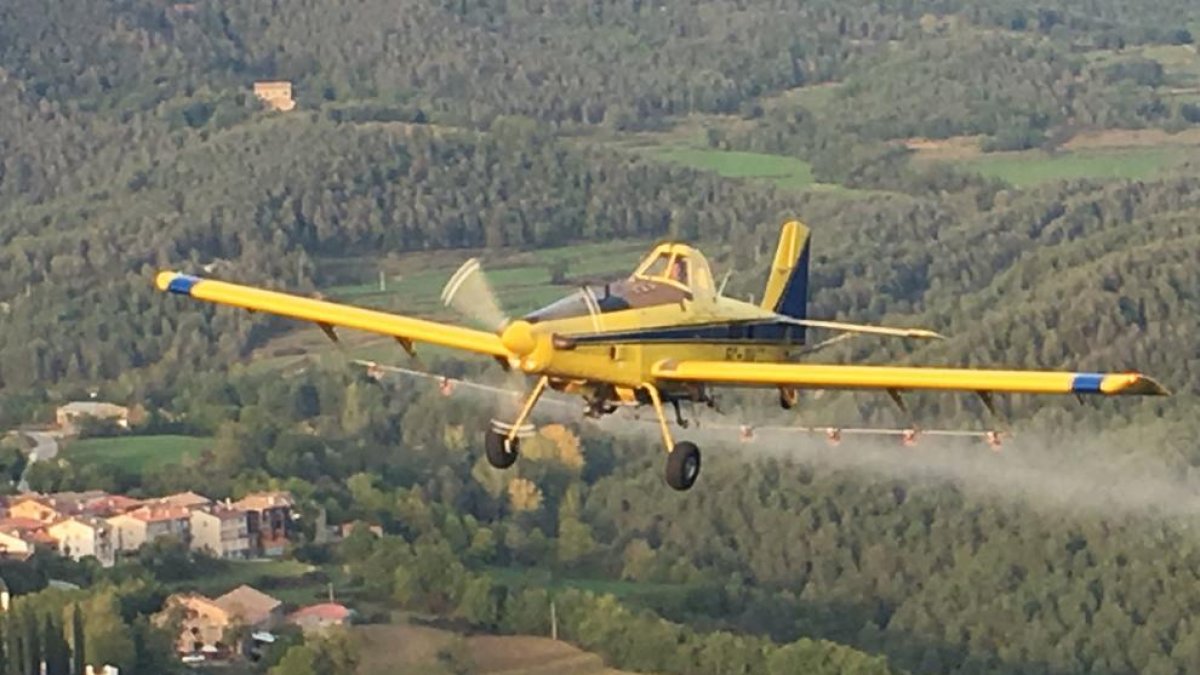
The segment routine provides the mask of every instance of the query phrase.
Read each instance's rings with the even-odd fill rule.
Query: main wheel
[[[518,459],[520,441],[517,437],[509,441],[506,435],[492,430],[488,430],[485,437],[485,453],[489,463],[494,467],[500,469],[505,469],[511,466]]]
[[[701,463],[701,456],[699,448],[693,443],[685,441],[676,443],[668,456],[665,473],[666,482],[674,489],[682,491],[690,489],[697,479],[700,471]]]

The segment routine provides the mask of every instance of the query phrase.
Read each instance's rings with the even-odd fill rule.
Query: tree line
[[[171,398],[158,398],[197,432],[217,433],[212,451],[192,463],[144,475],[114,475],[115,485],[133,495],[192,489],[234,498],[256,489],[287,489],[301,499],[302,535],[296,553],[307,560],[348,564],[350,592],[500,631],[545,632],[547,593],[554,593],[564,636],[622,666],[685,673],[704,660],[768,673],[779,653],[836,663],[837,653],[884,656],[892,668],[923,672],[1186,672],[1197,643],[1190,623],[1198,551],[1178,508],[1165,512],[1065,497],[1050,505],[1044,488],[1009,483],[1013,496],[980,487],[980,482],[906,471],[887,476],[888,463],[921,465],[923,448],[881,450],[851,441],[824,453],[868,453],[861,466],[822,462],[799,438],[722,447],[717,439],[705,441],[711,457],[696,493],[681,497],[662,486],[659,457],[645,437],[612,434],[612,428],[551,424],[528,441],[517,468],[503,473],[488,466],[480,448],[487,405],[407,385],[390,387],[335,370],[308,372],[292,378],[209,376]],[[1188,467],[1195,443],[1171,446],[1162,430],[1152,434],[1135,418],[1123,436],[1066,434],[1046,437],[1035,456],[1060,456],[1055,471],[1072,469],[1086,482],[1100,458],[1123,467],[1124,480],[1140,480],[1131,457],[1180,451],[1176,466]],[[360,526],[332,553],[314,542],[317,510],[333,523],[360,522],[382,526],[382,540]],[[995,456],[982,447],[958,449],[976,455],[975,470],[1003,476],[1031,460],[1018,448]],[[555,590],[591,579],[624,580],[633,591],[621,601]],[[104,485],[95,475],[77,484],[66,466],[57,489]],[[1184,477],[1169,487],[1184,496],[1193,479]],[[761,443],[779,445],[773,452],[745,456]],[[688,647],[671,652],[651,634]]]

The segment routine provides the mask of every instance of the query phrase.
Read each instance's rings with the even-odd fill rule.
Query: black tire
[[[510,442],[504,434],[489,430],[485,437],[485,453],[489,463],[497,469],[506,469],[516,462],[519,454],[520,438],[515,438]]]
[[[699,476],[701,464],[701,455],[698,446],[691,442],[684,441],[677,443],[668,455],[665,473],[665,481],[675,490],[684,491],[690,489]]]

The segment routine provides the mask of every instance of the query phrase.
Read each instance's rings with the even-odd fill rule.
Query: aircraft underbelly
[[[776,362],[786,360],[795,346],[739,343],[652,342],[648,343],[633,343],[581,345],[569,351],[557,351],[546,370],[560,376],[635,388],[654,380],[651,370],[654,364],[666,359],[747,362]]]

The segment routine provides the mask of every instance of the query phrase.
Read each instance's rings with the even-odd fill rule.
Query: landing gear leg
[[[996,409],[992,393],[984,391],[976,392],[995,423],[993,430],[986,432],[984,439],[993,452],[1000,452],[1002,444],[1002,439],[1005,425],[1004,421]]]
[[[683,417],[681,410],[680,405],[678,400],[671,400],[677,424],[681,427],[685,429],[689,427],[689,421]]]
[[[658,418],[665,447],[668,451],[667,463],[665,469],[665,481],[673,488],[680,491],[688,490],[695,482],[699,475],[701,463],[700,451],[694,443],[684,441],[676,444],[670,433],[660,395],[656,387],[650,383],[642,386],[647,392]]]
[[[542,376],[527,396],[521,411],[516,419],[510,426],[493,423],[493,428],[489,429],[485,437],[485,453],[490,464],[495,468],[504,469],[515,463],[519,453],[520,441],[518,435],[521,428],[525,423],[548,384],[548,377]]]
[[[789,387],[780,387],[779,392],[779,399],[780,407],[785,410],[790,410],[795,407],[798,401],[798,393],[796,389]]]

